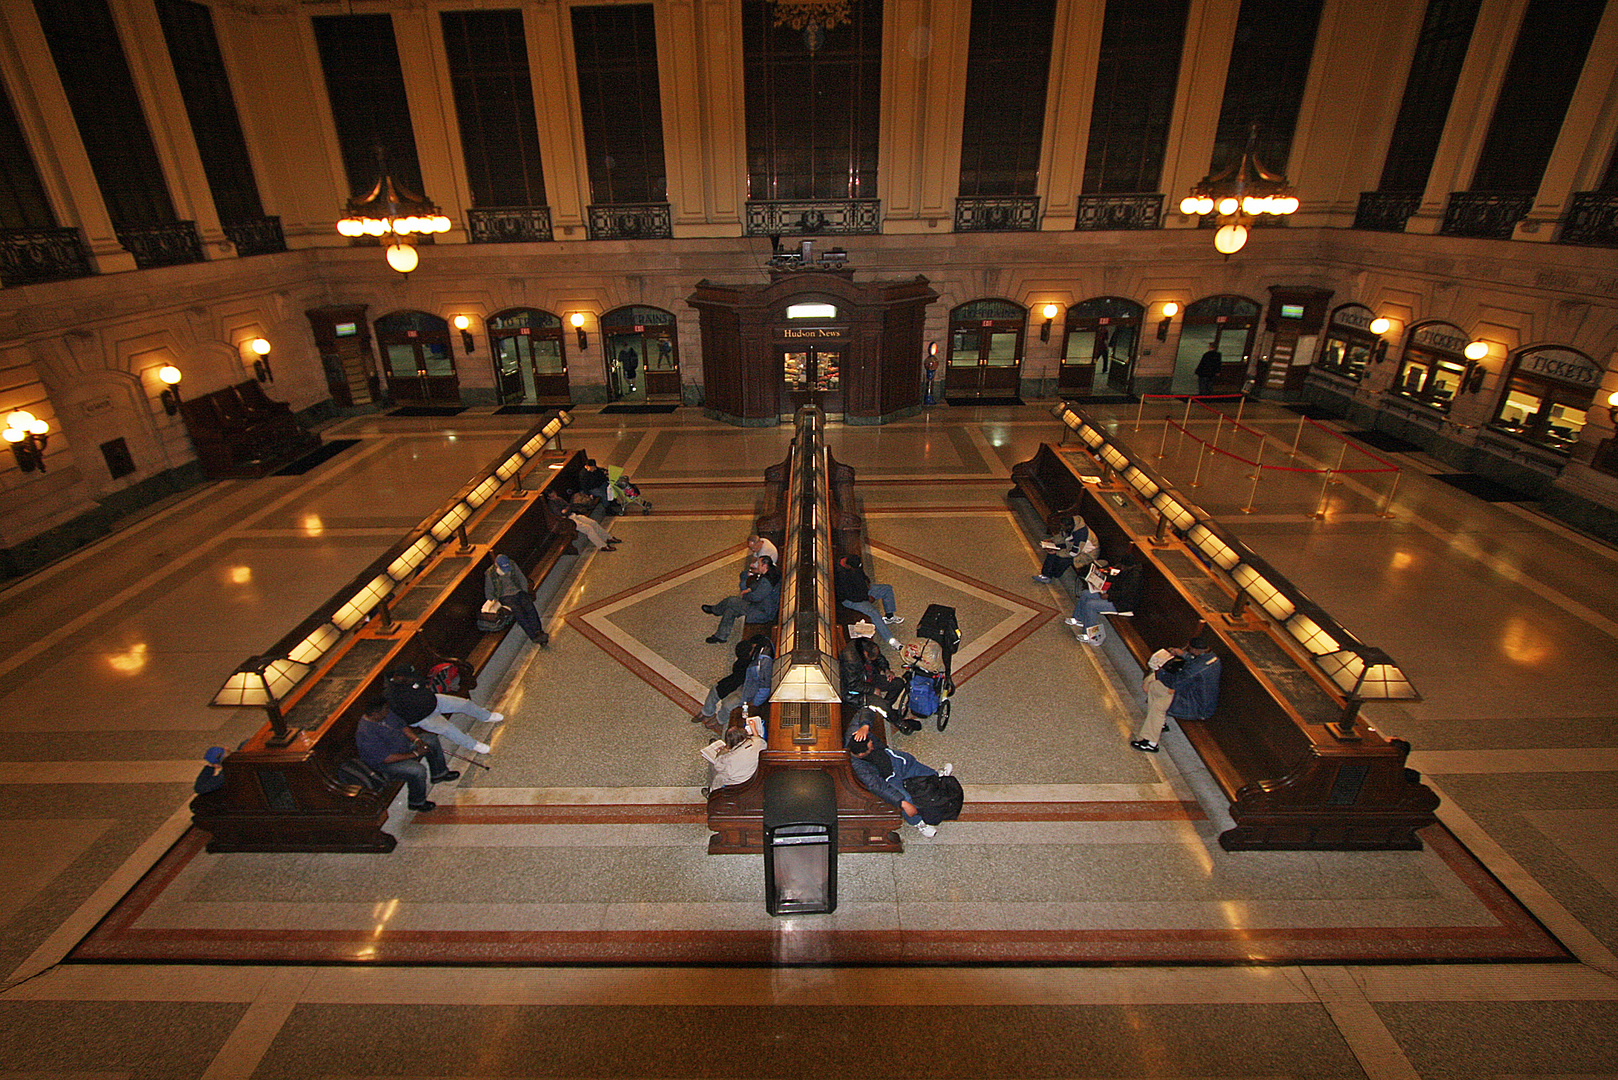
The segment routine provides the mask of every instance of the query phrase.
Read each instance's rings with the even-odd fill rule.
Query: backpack
[[[919,717],[931,717],[938,708],[938,694],[934,676],[918,671],[911,675],[908,708],[911,713]]]
[[[387,786],[388,780],[360,758],[354,757],[343,762],[336,768],[336,779],[343,784],[357,787],[373,793],[379,793]]]
[[[384,697],[390,710],[406,724],[414,724],[432,715],[437,709],[437,693],[426,680],[409,669],[404,669],[390,676],[384,687]]]
[[[476,623],[477,629],[484,632],[495,632],[507,630],[515,622],[515,616],[512,610],[496,601],[486,602],[477,618]]]
[[[904,786],[919,814],[928,825],[937,825],[943,821],[958,819],[964,800],[962,785],[954,776],[927,775],[906,779]]]
[[[457,695],[462,696],[476,687],[476,680],[471,665],[466,661],[458,658],[433,665],[428,672],[428,683],[437,694]]]

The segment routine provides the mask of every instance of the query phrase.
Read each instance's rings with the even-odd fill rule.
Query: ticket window
[[[1393,392],[1445,412],[1449,410],[1455,397],[1465,384],[1469,366],[1464,359],[1412,348],[1407,351],[1396,376]]]
[[[1592,393],[1515,376],[1511,381],[1491,427],[1561,452],[1568,452],[1577,441],[1586,421],[1586,411],[1592,402]]]

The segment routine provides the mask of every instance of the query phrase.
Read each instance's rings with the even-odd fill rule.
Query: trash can
[[[763,810],[766,912],[774,916],[833,912],[836,905],[837,811],[834,784],[828,772],[815,769],[787,769],[769,775],[765,780]]]

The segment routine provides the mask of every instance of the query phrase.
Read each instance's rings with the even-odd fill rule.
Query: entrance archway
[[[571,403],[565,339],[561,317],[531,307],[505,310],[485,320],[495,369],[496,389],[500,405],[515,402],[564,405]]]
[[[389,395],[396,403],[423,405],[461,405],[449,325],[445,319],[423,311],[405,310],[381,316],[374,323],[376,339],[381,350]]]
[[[1058,379],[1058,393],[1068,397],[1111,392],[1130,394],[1144,306],[1128,299],[1107,296],[1089,299],[1069,307],[1066,315],[1064,345]]]
[[[1236,295],[1217,295],[1194,302],[1187,307],[1182,325],[1170,392],[1177,394],[1197,394],[1198,386],[1195,370],[1202,356],[1210,350],[1220,352],[1222,361],[1221,371],[1214,381],[1212,392],[1221,394],[1239,392],[1244,382],[1262,308],[1258,302]]]
[[[1020,371],[1027,320],[1027,308],[1008,300],[984,299],[961,304],[951,312],[949,348],[946,369],[946,394],[951,398],[1017,396],[1020,384]]]
[[[667,311],[647,306],[625,306],[605,313],[601,318],[609,401],[678,403],[680,399],[680,375],[675,315]]]

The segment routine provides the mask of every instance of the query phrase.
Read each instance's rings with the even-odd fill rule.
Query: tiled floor
[[[0,1001],[0,1073],[146,1076],[462,1075],[467,1076],[1617,1076],[1618,721],[1618,554],[1513,504],[1488,504],[1424,475],[1449,470],[1419,455],[1382,455],[1404,468],[1389,517],[1380,517],[1392,474],[1361,472],[1324,491],[1315,474],[1265,472],[1256,491],[1244,465],[1163,433],[1162,409],[1100,408],[1141,449],[1166,448],[1161,468],[1342,622],[1403,662],[1425,699],[1366,714],[1417,747],[1412,762],[1446,798],[1439,816],[1488,872],[1439,835],[1419,854],[1223,853],[1179,766],[1195,760],[1174,734],[1158,758],[1128,751],[1132,688],[1061,625],[1066,594],[1028,581],[1037,560],[1006,494],[1010,466],[1061,432],[1040,407],[937,410],[887,428],[832,428],[833,453],[858,469],[878,578],[893,583],[911,620],[930,600],[957,606],[965,632],[954,721],[911,742],[925,761],[953,760],[968,789],[968,814],[900,855],[844,856],[842,902],[835,917],[769,920],[756,856],[704,856],[697,731],[685,718],[729,661],[696,606],[729,591],[765,467],[784,456],[787,432],[714,425],[689,409],[662,416],[579,415],[564,441],[631,470],[657,511],[615,520],[620,551],[580,557],[549,604],[553,647],[523,653],[495,693],[511,720],[488,736],[491,768],[435,793],[446,813],[395,819],[403,842],[391,856],[201,856],[183,808],[202,747],[240,741],[258,718],[205,705],[235,663],[273,642],[524,428],[524,416],[344,420],[324,434],[361,442],[304,476],[211,485],[0,595],[0,779],[3,801],[0,969],[12,972]],[[165,888],[114,916],[88,946],[214,958],[217,965],[58,963],[174,844]],[[1250,405],[1242,421],[1268,436],[1263,461],[1290,465],[1296,414]],[[1547,956],[1540,923],[1579,962],[1448,965],[1409,958]],[[1308,425],[1297,461],[1334,465],[1341,445]],[[1450,952],[1506,925],[1525,952]],[[610,966],[471,969],[454,964],[550,958]],[[931,968],[776,967],[805,960],[945,963]],[[952,966],[1020,958],[1111,962],[1105,967]],[[1257,439],[1220,424],[1221,447],[1252,460]],[[1497,878],[1535,917],[1499,917]],[[250,966],[247,959],[361,961],[350,967]],[[613,967],[612,962],[706,964],[728,959],[764,967]],[[1258,957],[1263,967],[1137,966]],[[1213,417],[1189,425],[1212,439]]]

